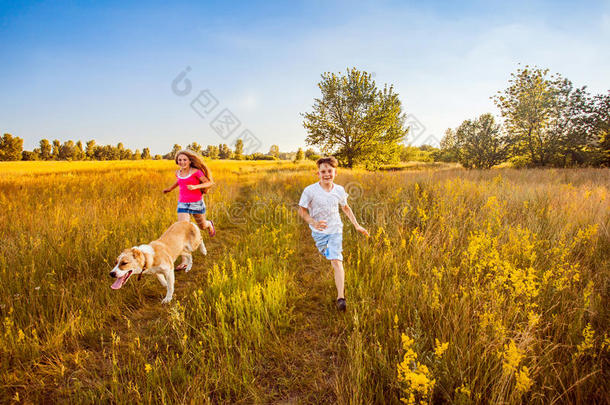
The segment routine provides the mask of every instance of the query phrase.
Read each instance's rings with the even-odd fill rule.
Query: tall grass
[[[218,185],[205,200],[219,232],[215,240],[204,237],[210,253],[206,258],[197,253],[192,272],[178,275],[174,302],[162,307],[163,289],[154,278],[133,279],[119,291],[110,290],[109,270],[121,249],[155,239],[175,220],[175,196],[164,196],[160,191],[172,182],[174,165],[167,162],[75,163],[0,165],[0,312],[2,319],[0,346],[0,397],[4,403],[16,400],[34,402],[260,403],[273,401],[360,403],[430,402],[435,403],[594,403],[608,400],[608,276],[610,265],[608,169],[467,171],[459,170],[372,173],[340,170],[336,182],[347,186],[353,211],[373,235],[368,241],[346,224],[344,242],[348,311],[343,317],[330,305],[316,304],[320,293],[334,299],[330,266],[317,256],[306,227],[296,215],[294,207],[304,186],[315,181],[311,164],[211,162]],[[308,279],[311,285],[303,285],[303,274],[313,268],[328,276]]]
[[[351,230],[345,242],[349,247],[346,262],[351,264],[349,295],[359,302],[353,307],[345,380],[361,381],[342,392],[347,402],[383,402],[400,396],[408,403],[417,401],[479,403],[600,403],[608,400],[608,289],[610,262],[608,170],[556,170],[466,172],[462,171],[345,178],[362,186],[362,198],[352,204],[361,208],[360,215],[376,227],[375,236],[364,245]],[[447,350],[438,349],[445,342]]]

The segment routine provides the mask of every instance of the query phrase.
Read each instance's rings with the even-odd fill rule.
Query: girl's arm
[[[176,181],[173,185],[168,188],[163,190],[163,193],[167,193],[170,192],[177,187],[178,187],[178,182]]]
[[[197,185],[189,185],[186,187],[190,190],[201,189],[209,188],[215,184],[212,180],[208,179],[204,176],[202,176],[198,178],[201,183]]]
[[[355,227],[357,231],[368,237],[369,236],[370,236],[367,230],[360,225],[357,221],[353,212],[348,204],[347,204],[342,207],[343,211]]]

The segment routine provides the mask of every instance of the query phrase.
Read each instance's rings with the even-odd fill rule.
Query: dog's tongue
[[[116,279],[116,280],[111,286],[111,288],[116,290],[121,288],[123,284],[123,280],[125,279],[126,275],[124,276]]]

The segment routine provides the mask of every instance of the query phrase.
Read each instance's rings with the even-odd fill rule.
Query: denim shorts
[[[205,214],[206,210],[205,204],[203,200],[200,200],[195,202],[178,202],[177,209],[177,213],[200,214]]]
[[[326,234],[318,232],[312,231],[312,236],[315,242],[316,246],[320,252],[326,259],[331,260],[339,260],[343,261],[342,250],[342,233]]]

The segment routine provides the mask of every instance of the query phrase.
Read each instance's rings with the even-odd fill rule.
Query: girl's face
[[[189,168],[190,166],[190,161],[186,155],[182,154],[177,157],[177,162],[181,169]]]

